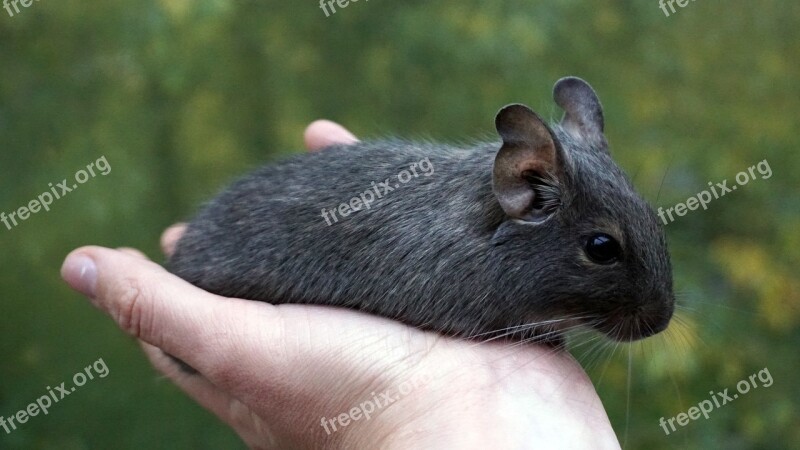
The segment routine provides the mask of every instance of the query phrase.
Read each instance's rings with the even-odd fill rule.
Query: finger
[[[251,409],[241,401],[218,388],[203,376],[187,374],[179,369],[162,350],[143,341],[139,341],[141,347],[153,366],[200,405],[210,411],[226,424],[236,431],[245,442],[252,443],[257,443],[260,437],[259,430],[263,431],[266,427],[257,414],[253,413]]]
[[[339,144],[353,144],[359,141],[352,133],[340,125],[334,122],[326,120],[318,120],[311,123],[306,129],[304,133],[304,139],[306,147],[312,151],[319,150],[328,146]]]
[[[62,267],[62,276],[71,287],[89,297],[94,305],[111,316],[122,330],[181,359],[202,373],[219,370],[227,364],[228,360],[253,349],[239,347],[237,340],[229,337],[249,330],[237,331],[236,324],[241,321],[237,314],[254,315],[247,309],[256,304],[242,300],[228,299],[208,293],[169,273],[157,264],[126,253],[99,247],[84,247],[69,254]],[[264,327],[270,325],[268,320],[263,320]],[[263,308],[270,305],[258,304]]]
[[[178,223],[169,227],[163,232],[160,240],[162,251],[168,257],[173,254],[178,241],[186,229],[186,223]]]
[[[124,253],[140,259],[149,260],[149,259],[144,253],[137,249],[126,247],[119,247],[121,248],[117,248],[117,250]]]
[[[216,387],[202,376],[187,374],[180,369],[162,350],[143,341],[139,341],[141,347],[153,366],[201,405],[216,415],[222,420],[230,425],[231,420],[229,405],[234,399]]]

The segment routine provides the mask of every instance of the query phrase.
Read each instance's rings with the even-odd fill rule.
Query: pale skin
[[[137,338],[154,367],[203,407],[212,411],[253,449],[358,448],[475,448],[620,448],[597,393],[581,366],[568,354],[544,346],[458,340],[424,332],[393,321],[339,308],[301,305],[275,305],[212,295],[174,276],[136,250],[87,246],[72,251],[60,271],[68,284],[109,315],[123,331]],[[356,143],[356,137],[338,124],[322,120],[312,123],[305,132],[305,144],[313,152],[335,143]],[[376,409],[369,420],[353,409],[384,393],[397,400]],[[168,256],[186,227],[180,223],[166,230],[160,242]],[[183,373],[163,352],[177,356],[200,372],[194,376]]]

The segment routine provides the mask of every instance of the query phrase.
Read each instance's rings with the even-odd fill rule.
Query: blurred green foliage
[[[319,116],[341,121],[362,137],[390,134],[458,142],[492,135],[493,114],[503,104],[522,101],[553,120],[561,115],[549,97],[554,80],[570,73],[591,81],[605,104],[608,137],[615,157],[632,176],[638,189],[657,206],[670,206],[765,159],[774,171],[772,178],[756,181],[667,226],[682,309],[667,334],[621,349],[607,343],[602,354],[576,346],[601,395],[620,438],[628,448],[798,448],[800,440],[800,388],[797,382],[800,310],[800,216],[798,138],[800,107],[800,3],[781,1],[693,2],[666,18],[655,0],[465,1],[356,2],[327,19],[316,1],[163,0],[84,2],[65,0],[36,2],[12,17],[0,9],[0,211],[11,212],[103,155],[113,168],[109,175],[96,177],[10,231],[1,225],[3,313],[0,317],[0,415],[10,415],[102,356],[111,372],[8,435],[0,430],[0,449],[242,448],[237,437],[152,371],[135,343],[59,281],[58,268],[68,251],[83,244],[139,247],[158,261],[157,239],[164,227],[183,219],[236,174],[301,149],[303,126]],[[657,419],[674,415],[768,366],[775,384],[755,391],[666,437]]]

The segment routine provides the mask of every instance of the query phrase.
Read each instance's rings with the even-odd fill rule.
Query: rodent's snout
[[[644,319],[640,318],[641,324],[636,327],[638,333],[631,333],[630,341],[646,338],[664,331],[669,325],[672,315],[672,309],[668,314],[664,314],[653,318],[646,318]]]
[[[674,300],[663,302],[659,307],[642,310],[627,314],[616,314],[609,317],[595,328],[602,332],[615,341],[624,342],[631,342],[649,337],[664,331],[668,326],[674,312]]]

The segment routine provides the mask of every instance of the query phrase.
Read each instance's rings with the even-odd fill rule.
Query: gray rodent
[[[566,112],[560,123],[548,125],[528,107],[516,104],[503,107],[496,116],[496,127],[503,142],[483,143],[467,148],[401,140],[387,140],[332,146],[322,151],[295,156],[283,162],[263,167],[233,183],[210,203],[191,221],[166,266],[176,275],[214,294],[277,303],[304,303],[345,307],[391,318],[416,327],[462,337],[512,334],[512,338],[547,336],[550,342],[561,342],[560,330],[581,323],[620,341],[641,339],[666,329],[674,310],[671,267],[663,228],[650,206],[635,192],[629,179],[611,158],[605,137],[602,107],[593,89],[580,78],[566,77],[554,84],[554,101]],[[536,327],[522,326],[543,321]]]

